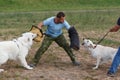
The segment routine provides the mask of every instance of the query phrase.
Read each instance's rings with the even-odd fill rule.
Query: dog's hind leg
[[[8,58],[8,56],[4,54],[1,54],[0,57],[1,55],[0,62],[0,66],[6,62],[7,62]],[[0,69],[0,72],[3,72],[4,70],[5,69]]]
[[[0,73],[4,71],[4,69],[0,69]],[[1,65],[0,64],[0,66],[1,66]]]
[[[107,63],[110,59],[101,59],[100,64],[101,66],[103,63]]]

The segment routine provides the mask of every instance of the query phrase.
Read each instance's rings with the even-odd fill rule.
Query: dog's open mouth
[[[82,43],[83,46],[85,43]]]

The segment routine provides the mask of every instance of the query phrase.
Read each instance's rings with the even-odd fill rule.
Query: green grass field
[[[55,16],[58,11],[63,11],[67,14],[66,19],[70,24],[75,26],[80,33],[82,33],[88,31],[95,31],[97,35],[98,34],[104,35],[104,33],[117,23],[116,22],[117,19],[120,15],[120,0],[97,0],[75,0],[64,0],[66,1],[58,0],[0,0],[0,36],[12,36],[17,36],[24,32],[29,31],[31,25],[36,25],[41,21],[49,17],[54,16]],[[6,37],[4,38],[7,39],[10,37],[6,38]],[[91,34],[87,35],[90,36],[90,35]]]
[[[118,4],[120,4],[120,0],[113,0],[115,1],[111,0],[88,0],[90,1],[86,0],[0,0],[0,11],[5,12],[13,12],[26,11],[24,12],[29,11],[53,11],[66,10],[70,11],[71,10],[81,10],[86,9],[84,10],[94,9],[98,10],[99,9],[119,9],[120,5]]]

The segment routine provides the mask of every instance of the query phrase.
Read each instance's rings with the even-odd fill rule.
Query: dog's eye
[[[89,42],[88,40],[87,43]]]

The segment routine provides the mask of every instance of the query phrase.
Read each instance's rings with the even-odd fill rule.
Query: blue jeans
[[[118,67],[120,63],[120,47],[119,47],[117,52],[114,58],[111,66],[108,72],[110,73],[114,73],[113,74],[117,72]]]

